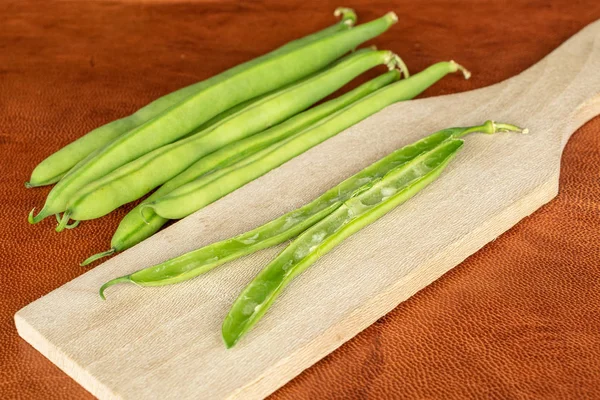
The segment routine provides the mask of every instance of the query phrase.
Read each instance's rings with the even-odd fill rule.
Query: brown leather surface
[[[333,22],[330,13],[338,2],[205,2],[169,4],[154,2],[40,2],[5,0],[0,3],[0,199],[0,266],[0,398],[37,399],[89,398],[89,394],[16,335],[12,316],[18,309],[86,271],[77,265],[86,256],[106,248],[112,233],[126,209],[62,234],[54,233],[52,220],[31,227],[25,220],[30,208],[42,205],[47,189],[26,190],[23,186],[35,164],[56,149],[97,126],[131,112],[160,95],[208,76]],[[279,399],[340,398],[600,398],[600,117],[576,132],[564,151],[559,196],[551,202],[274,394]],[[553,1],[352,1],[344,5],[355,7],[364,22],[392,9],[400,15],[400,23],[376,41],[379,47],[397,51],[414,72],[438,60],[454,59],[468,66],[474,74],[471,81],[450,78],[425,93],[429,96],[472,89],[501,81],[527,68],[591,21],[600,18],[600,2],[567,0]]]

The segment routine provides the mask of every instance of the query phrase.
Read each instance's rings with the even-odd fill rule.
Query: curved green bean
[[[301,47],[260,61],[250,67],[234,73],[224,73],[213,78],[212,84],[169,108],[150,120],[119,137],[107,145],[92,159],[67,174],[50,192],[42,209],[35,217],[31,211],[29,218],[29,223],[35,223],[50,215],[65,211],[68,202],[81,188],[123,165],[166,144],[172,143],[217,114],[244,101],[270,91],[308,75],[324,67],[358,45],[382,33],[398,20],[394,13],[390,13],[378,19],[347,31],[334,34]]]
[[[464,141],[459,138],[471,131],[481,131],[492,134],[498,129],[521,130],[511,125],[497,125],[489,121],[482,126],[470,128],[447,139],[434,148],[386,174],[382,179],[374,183],[368,189],[346,201],[332,213],[306,230],[275,258],[242,292],[231,308],[222,325],[222,334],[225,344],[229,348],[235,345],[243,335],[259,321],[284,288],[298,275],[348,237],[380,218],[396,207],[409,199],[437,178],[463,145]]]
[[[259,177],[302,153],[393,103],[413,98],[446,75],[460,70],[468,74],[463,68],[454,62],[440,62],[411,77],[387,86],[333,114],[300,132],[255,154],[240,162],[220,171],[219,180],[210,176],[193,181],[176,189],[164,196],[144,204],[143,209],[149,208],[161,217],[169,219],[180,219],[202,208],[247,183]]]
[[[337,185],[306,205],[290,212],[264,225],[230,239],[214,243],[165,262],[110,281],[103,285],[99,293],[104,299],[104,290],[118,282],[131,282],[141,286],[158,286],[177,283],[193,278],[225,263],[255,252],[284,242],[296,236],[337,209],[344,202],[384,176],[390,171],[434,148],[450,137],[464,131],[464,128],[451,128],[438,132],[393,152]]]
[[[286,90],[267,97],[239,113],[226,119],[208,132],[201,132],[188,138],[155,150],[123,166],[83,188],[69,201],[65,213],[56,231],[61,231],[70,218],[77,220],[86,220],[100,217],[122,205],[139,198],[151,190],[180,173],[200,158],[228,144],[259,132],[284,120],[309,107],[316,102],[338,89],[361,73],[383,63],[393,69],[396,65],[395,56],[390,51],[372,51],[348,56],[346,60],[305,81],[293,86]]]
[[[295,133],[318,120],[399,79],[400,75],[399,71],[393,70],[382,75],[341,96],[303,112],[267,130],[226,146],[202,158],[184,171],[164,184],[144,201],[148,202],[161,197],[180,186],[204,175],[217,175],[218,170],[238,162],[242,159],[256,153],[262,149]],[[155,233],[168,220],[157,215],[150,210],[146,210],[144,218],[140,215],[141,203],[128,213],[120,223],[111,241],[111,249],[93,256],[84,261],[81,265],[87,265],[100,258],[128,248],[136,244]]]
[[[180,89],[157,99],[127,117],[121,118],[99,127],[91,131],[82,137],[70,143],[45,159],[34,168],[29,181],[24,184],[28,188],[42,186],[58,182],[68,171],[94,151],[104,146],[126,132],[140,125],[198,91],[203,89],[212,83],[211,78]],[[356,14],[352,9],[341,7],[334,11],[334,16],[340,17],[340,22],[315,33],[290,42],[263,56],[239,65],[227,71],[231,74],[248,68],[255,64],[273,56],[296,49],[323,38],[352,27],[356,21]]]

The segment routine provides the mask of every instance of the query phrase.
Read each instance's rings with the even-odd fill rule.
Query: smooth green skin
[[[168,220],[158,216],[150,210],[146,211],[146,220],[140,216],[140,204],[127,214],[120,223],[111,240],[111,248],[106,251],[92,255],[82,262],[80,266],[86,266],[101,258],[106,257],[131,247],[156,233]],[[226,160],[217,155],[225,153],[230,146],[235,147],[236,142],[201,159],[181,173],[165,183],[144,201],[151,201],[165,195],[180,186],[193,180],[206,173],[226,167],[239,161],[238,157]],[[310,79],[320,72],[317,72],[302,80],[285,86],[278,90],[265,94],[244,102],[227,110],[206,122],[184,137],[188,137],[205,130],[238,113],[267,97],[277,92],[283,92],[293,85]],[[365,53],[374,51],[374,47],[355,50],[352,55]],[[68,225],[63,226],[69,229],[77,226],[78,222]],[[332,63],[331,67],[341,63],[345,58]],[[99,150],[98,149],[87,158],[93,158]],[[61,221],[59,214],[55,214],[60,225]],[[79,163],[88,161],[84,160]],[[389,73],[396,73],[391,71]]]
[[[150,209],[145,210],[143,219],[140,214],[140,210],[145,202],[150,202],[163,196],[182,185],[204,176],[217,176],[219,171],[295,133],[309,125],[383,87],[399,79],[400,75],[399,71],[392,70],[370,81],[347,93],[295,116],[267,130],[224,147],[202,158],[184,171],[164,184],[158,189],[141,204],[128,213],[121,222],[111,241],[111,249],[93,256],[84,261],[81,265],[87,265],[100,258],[128,248],[138,243],[158,231],[168,220],[157,215]]]
[[[403,166],[391,172],[380,181],[361,194],[348,200],[328,216],[314,225],[299,236],[244,289],[233,305],[222,325],[222,337],[228,349],[234,346],[242,336],[258,322],[281,292],[294,278],[348,237],[380,218],[399,205],[412,197],[439,176],[445,167],[455,155],[464,142],[459,139],[449,139],[434,149],[414,159]],[[395,193],[387,197],[382,195],[382,190],[388,190]]]
[[[282,53],[257,63],[233,74],[224,73],[213,78],[212,85],[188,97],[145,123],[121,136],[107,145],[91,160],[73,170],[61,179],[48,195],[45,205],[37,216],[33,216],[33,210],[29,217],[30,223],[35,223],[50,215],[65,211],[68,203],[80,189],[121,166],[167,144],[175,141],[216,115],[244,101],[268,92],[304,77],[322,68],[360,44],[386,31],[398,19],[392,12],[378,19],[347,31],[334,34],[291,51]]]
[[[183,171],[200,158],[233,142],[244,138],[268,128],[304,110],[341,87],[363,72],[381,64],[389,64],[394,57],[390,51],[371,51],[371,52],[349,55],[346,60],[306,81],[301,82],[284,91],[267,97],[236,115],[228,118],[208,132],[201,132],[188,138],[155,150],[141,157],[97,180],[82,189],[69,201],[61,224],[69,218],[76,220],[87,220],[100,217],[124,204],[137,199]]]
[[[172,191],[165,196],[150,202],[145,202],[144,209],[150,208],[161,217],[169,219],[180,219],[196,211],[266,173],[302,153],[393,103],[413,98],[449,73],[459,71],[459,66],[452,62],[440,62],[411,77],[387,86],[352,104],[285,140],[270,147],[234,165],[220,171],[219,179],[201,179],[191,182]]]
[[[24,185],[29,188],[47,185],[58,182],[68,171],[94,151],[103,147],[124,133],[144,123],[193,94],[212,84],[215,77],[180,89],[157,99],[140,109],[132,115],[111,122],[95,129],[49,156],[36,166],[31,175],[29,182]],[[230,74],[239,72],[267,59],[280,54],[291,51],[341,31],[350,29],[356,21],[356,15],[353,10],[346,8],[337,8],[334,14],[341,17],[341,21],[318,32],[290,42],[265,55],[232,68],[225,72]]]
[[[448,138],[465,130],[465,128],[450,128],[433,134],[412,144],[397,150],[367,167],[358,173],[347,179],[304,206],[288,213],[264,225],[230,239],[215,243],[159,264],[110,281],[101,287],[100,293],[103,298],[105,289],[114,284],[126,281],[142,286],[159,286],[181,282],[198,276],[224,263],[272,246],[279,244],[296,236],[340,207],[343,202],[356,195],[384,176],[390,171],[408,162],[418,156],[434,148]]]
[[[465,128],[456,128],[446,131],[450,136],[431,149],[385,174],[380,180],[369,183],[357,194],[346,201],[332,213],[305,231],[284,250],[244,289],[233,305],[223,323],[222,334],[225,344],[229,348],[235,345],[243,335],[259,321],[284,288],[298,275],[348,237],[375,221],[412,197],[437,178],[462,147],[464,142],[461,138],[472,132],[481,132],[491,134],[500,131],[528,132],[513,125],[496,123],[488,121],[482,125]]]

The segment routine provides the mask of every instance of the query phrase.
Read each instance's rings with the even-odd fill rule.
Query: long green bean
[[[50,215],[65,211],[67,204],[80,189],[126,163],[180,138],[217,114],[246,100],[270,91],[315,72],[363,42],[381,34],[397,21],[395,14],[390,13],[374,21],[360,25],[353,29],[337,33],[293,50],[274,56],[233,74],[225,74],[215,77],[212,85],[188,97],[181,102],[167,109],[157,116],[116,139],[107,145],[91,160],[70,171],[51,191],[42,210],[35,217],[31,211],[29,218],[30,223],[35,223]]]
[[[308,80],[292,86],[287,90],[267,97],[236,115],[228,117],[216,127],[209,128],[209,132],[201,132],[188,138],[155,150],[123,166],[83,188],[69,201],[61,223],[57,228],[59,232],[69,219],[86,220],[103,216],[121,205],[139,198],[151,190],[180,173],[200,158],[228,144],[261,131],[284,120],[309,107],[316,102],[338,89],[361,73],[378,65],[387,65],[391,69],[395,68],[397,56],[388,51],[373,51],[365,53],[350,55],[347,59]]]
[[[164,184],[144,201],[148,202],[159,198],[180,186],[205,175],[218,175],[218,170],[233,164],[259,151],[264,148],[293,134],[320,119],[399,79],[400,75],[399,71],[393,70],[378,77],[341,96],[303,112],[267,130],[231,144],[202,158],[184,171]],[[168,220],[157,215],[150,210],[146,210],[143,219],[139,212],[142,205],[138,205],[123,218],[111,241],[111,249],[93,256],[84,261],[81,265],[86,265],[100,258],[128,248],[136,244],[155,233]]]
[[[79,162],[96,150],[111,142],[119,136],[151,119],[164,111],[168,108],[211,84],[214,78],[212,78],[180,89],[157,99],[128,116],[111,122],[95,129],[49,156],[36,166],[32,173],[29,181],[24,185],[28,188],[47,185],[55,183]],[[356,21],[356,15],[352,9],[341,7],[335,10],[334,15],[341,18],[340,22],[318,32],[290,42],[263,56],[239,65],[227,71],[230,74],[246,69],[268,58],[296,49],[323,38],[352,27]]]

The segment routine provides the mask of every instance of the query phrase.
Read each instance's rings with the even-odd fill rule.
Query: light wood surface
[[[567,140],[578,127],[600,112],[600,21],[584,29],[536,65],[510,80],[476,91],[397,104],[368,119],[63,286],[20,310],[14,318],[20,335],[93,394],[101,398],[259,398],[269,394],[518,222],[557,195],[560,156]],[[436,130],[450,126],[478,124],[489,118],[528,127],[531,134],[470,135],[461,154],[438,180],[413,199],[344,242],[294,281],[263,319],[233,350],[226,350],[220,338],[220,325],[234,299],[249,280],[282,249],[282,245],[223,266],[185,284],[159,288],[116,286],[108,290],[106,303],[99,299],[97,289],[105,281],[252,228],[305,203],[338,182],[395,149]]]

